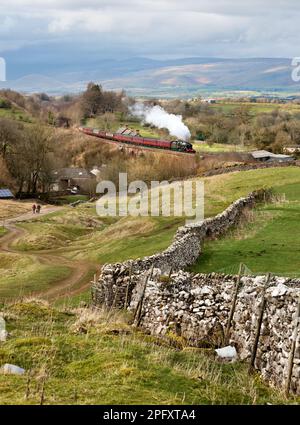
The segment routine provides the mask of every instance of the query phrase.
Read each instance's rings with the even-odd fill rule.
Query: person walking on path
[[[37,209],[37,208],[36,204],[33,204],[32,206],[32,210],[33,214],[35,214]]]
[[[36,208],[37,215],[38,213],[39,215],[41,210],[41,206],[39,203]]]

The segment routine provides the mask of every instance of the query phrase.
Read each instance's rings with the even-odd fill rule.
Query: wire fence
[[[275,276],[281,276],[289,278],[300,278],[300,272],[287,272],[289,273],[283,272],[278,272],[270,270],[258,270],[254,271],[248,266],[244,263],[234,263],[227,266],[226,267],[215,270],[216,273],[232,275],[237,275],[241,270],[241,274],[245,276],[251,276],[266,275],[270,273]]]

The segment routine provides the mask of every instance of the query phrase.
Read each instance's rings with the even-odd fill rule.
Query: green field
[[[246,152],[252,149],[250,146],[244,146],[244,147],[240,145],[228,144],[214,143],[210,145],[209,144],[204,142],[192,141],[194,150],[196,150],[196,152],[203,153],[212,153],[233,152]]]
[[[235,110],[243,105],[247,107],[252,115],[255,115],[261,113],[270,113],[275,110],[285,111],[291,113],[300,113],[300,105],[294,104],[289,103],[289,104],[262,103],[257,102],[233,102],[227,101],[223,102],[221,101],[215,104],[210,104],[209,107],[210,108],[221,111],[227,114],[232,114]]]
[[[28,303],[16,303],[1,310],[7,323],[10,338],[0,346],[0,364],[13,363],[25,369],[27,374],[20,376],[0,374],[0,404],[40,404],[43,393],[44,404],[267,404],[295,404],[298,400],[292,397],[287,401],[279,392],[265,385],[257,375],[248,376],[247,365],[239,362],[233,363],[219,363],[214,358],[212,350],[188,348],[180,338],[175,339],[171,336],[161,339],[147,335],[131,326],[128,322],[129,316],[121,313],[93,312],[84,309],[76,310],[53,308],[44,303],[32,302]]]
[[[256,208],[248,223],[243,224],[229,234],[218,240],[205,242],[203,246],[203,253],[192,270],[199,272],[215,272],[236,273],[240,262],[244,263],[254,273],[262,273],[271,272],[282,275],[300,276],[300,254],[299,243],[297,235],[300,234],[300,182],[299,177],[289,183],[286,178],[289,173],[286,168],[283,176],[279,171],[277,181],[270,182],[270,173],[255,173],[251,172],[235,173],[233,179],[237,179],[239,175],[258,176],[265,175],[265,185],[274,187],[275,192],[285,197],[285,201]],[[300,169],[295,175],[300,175]]]
[[[239,267],[239,263],[244,263],[250,271],[256,274],[271,272],[278,275],[300,277],[300,256],[299,241],[297,235],[300,234],[300,201],[287,200],[281,203],[269,204],[258,207],[250,216],[249,222],[243,223],[229,233],[227,236],[215,241],[208,241],[203,244],[203,253],[198,260],[196,265],[191,268],[196,272],[212,272],[237,273]],[[288,192],[292,189],[300,195],[300,183],[295,187],[288,186],[284,189]]]

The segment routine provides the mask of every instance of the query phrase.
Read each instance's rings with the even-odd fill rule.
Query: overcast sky
[[[211,57],[285,57],[300,56],[300,5],[299,0],[253,0],[249,1],[235,0],[10,0],[0,3],[0,55],[7,59],[8,65],[19,66],[18,73],[31,71],[33,66],[40,67],[47,65],[53,70],[60,63],[92,65],[101,58],[129,58],[135,56],[141,56],[153,58],[169,58],[198,56]]]

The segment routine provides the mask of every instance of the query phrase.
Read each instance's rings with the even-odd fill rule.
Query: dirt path
[[[41,212],[38,214],[34,214],[31,212],[25,213],[16,217],[11,218],[4,221],[4,224],[15,223],[28,220],[37,219],[41,216],[42,216],[62,210],[65,207],[53,206],[42,206]]]
[[[17,223],[31,221],[45,215],[47,215],[59,211],[64,207],[43,207],[43,208],[40,214],[26,213],[14,218],[5,220],[4,225],[8,232],[0,240],[0,252],[16,253],[23,256],[28,256],[41,264],[44,264],[52,266],[64,266],[70,269],[70,275],[66,278],[60,281],[54,283],[52,287],[44,291],[40,291],[28,294],[34,296],[41,296],[45,299],[53,300],[78,294],[89,287],[92,275],[96,272],[95,265],[85,262],[70,260],[58,255],[45,251],[36,253],[31,251],[21,252],[12,248],[12,244],[17,241],[26,233],[25,229],[16,226]]]

